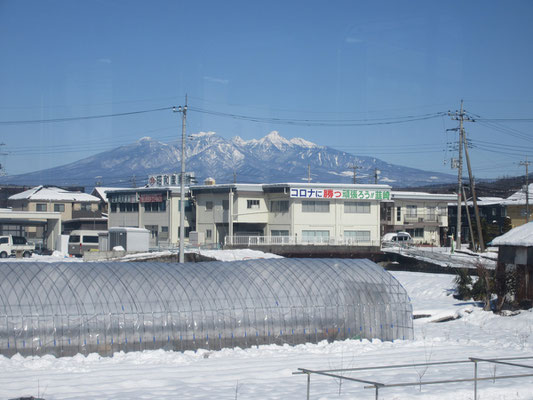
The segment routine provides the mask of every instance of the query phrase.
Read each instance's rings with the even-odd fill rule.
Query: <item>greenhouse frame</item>
[[[113,262],[40,263],[30,262],[0,262],[0,354],[8,357],[18,353],[25,356],[51,354],[58,356],[95,353],[108,356],[115,352],[163,349],[178,351],[256,346],[266,344],[296,344],[326,340],[377,338],[385,341],[413,338],[412,306],[405,290],[393,276],[375,263],[362,259],[300,259],[281,258],[225,262],[220,261],[181,264],[146,262],[129,263]]]

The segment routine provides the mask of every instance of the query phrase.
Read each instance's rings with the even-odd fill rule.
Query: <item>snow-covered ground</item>
[[[533,312],[523,312],[513,317],[503,317],[484,311],[471,302],[459,302],[451,296],[454,276],[406,272],[393,272],[394,276],[404,285],[410,295],[416,315],[427,314],[432,316],[414,320],[415,340],[390,342],[349,340],[332,343],[309,344],[296,346],[265,346],[247,349],[225,349],[221,351],[176,352],[154,351],[116,354],[109,358],[92,355],[57,359],[51,356],[28,358],[17,356],[10,359],[0,356],[0,399],[39,394],[46,399],[160,399],[165,398],[190,399],[306,399],[306,376],[292,374],[297,368],[320,369],[344,368],[445,360],[463,360],[469,357],[504,357],[533,355]],[[431,367],[414,367],[392,370],[380,370],[347,375],[379,382],[418,382],[420,375],[424,381],[473,377],[473,364]],[[380,390],[380,399],[473,399],[472,382],[418,387],[384,388]],[[358,383],[345,381],[339,394],[339,381],[333,378],[313,376],[311,380],[311,399],[374,399],[375,392]],[[533,399],[533,377],[513,380],[486,381],[478,384],[480,399]],[[528,373],[533,371],[517,368],[479,364],[480,376]],[[459,315],[460,319],[442,323],[430,322],[441,317]]]
[[[266,258],[282,258],[279,255],[248,249],[239,249],[235,250],[193,250],[200,254],[221,261],[231,261]],[[28,258],[10,258],[2,259],[0,262],[46,262],[50,263],[57,262],[83,262],[83,258],[71,257],[56,251],[51,256],[44,256],[35,254]],[[152,252],[132,254],[126,255],[114,261],[131,261],[152,259],[169,256],[176,253],[169,251],[160,251],[158,252]]]

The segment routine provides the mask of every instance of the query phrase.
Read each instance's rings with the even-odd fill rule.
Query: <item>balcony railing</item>
[[[380,246],[380,240],[359,240],[352,238],[344,238],[318,237],[314,238],[290,236],[225,236],[225,246],[236,246],[287,245],[317,245],[340,246]]]
[[[421,223],[426,222],[441,223],[446,215],[444,214],[419,214],[421,213],[414,215],[409,215],[407,214],[403,216],[404,223]]]

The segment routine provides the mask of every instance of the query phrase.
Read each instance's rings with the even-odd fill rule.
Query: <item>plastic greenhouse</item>
[[[133,351],[162,348],[172,350],[218,349],[226,347],[247,347],[264,344],[293,344],[350,338],[413,339],[412,308],[405,290],[393,276],[371,261],[359,259],[285,259],[252,260],[236,262],[211,262],[179,264],[98,262],[92,263],[0,263],[0,354],[11,356],[17,353],[24,355],[52,354],[62,356],[95,352],[106,356],[118,351]]]

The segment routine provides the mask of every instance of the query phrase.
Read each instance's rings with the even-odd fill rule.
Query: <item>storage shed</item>
[[[150,231],[144,228],[122,227],[111,227],[109,230],[109,250],[111,250],[117,246],[122,246],[127,252],[148,252],[149,248]]]
[[[508,292],[507,283],[507,272],[514,271],[515,273],[516,286],[514,295],[516,303],[525,308],[530,308],[533,300],[533,221],[511,230],[503,235],[493,239],[492,244],[498,247],[498,262],[496,270],[496,283],[499,298],[498,309],[503,305],[504,295]]]
[[[17,353],[28,355],[52,354],[62,356],[95,352],[106,356],[118,351],[135,351],[160,348],[172,350],[218,349],[226,347],[247,347],[265,344],[294,344],[351,338],[377,338],[388,341],[413,338],[412,306],[405,290],[392,275],[371,261],[360,259],[261,259],[233,262],[211,262],[176,264],[164,263],[0,263],[0,354],[11,356]]]

